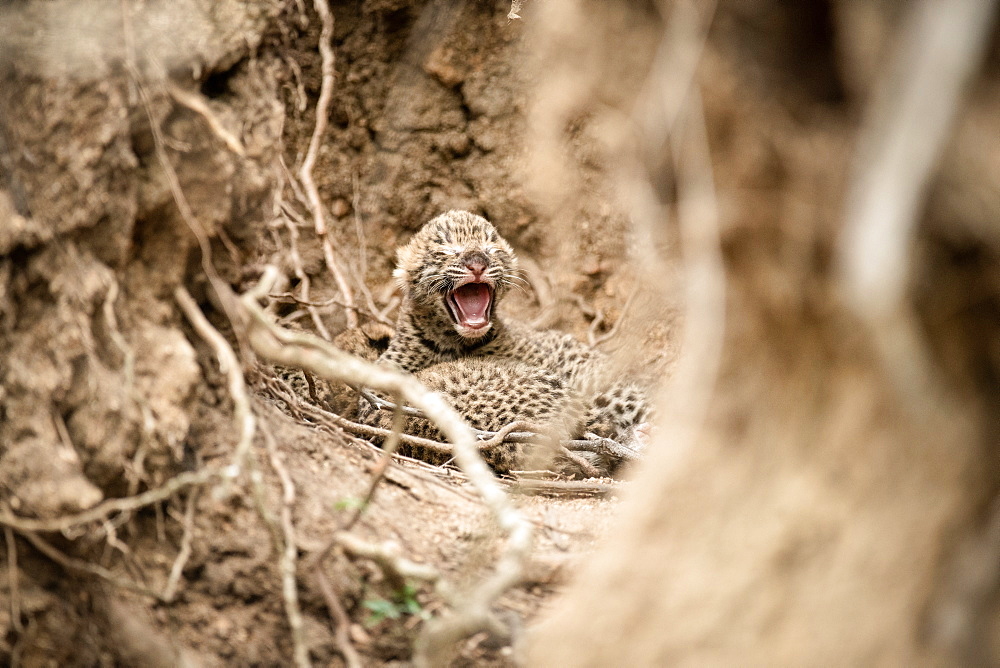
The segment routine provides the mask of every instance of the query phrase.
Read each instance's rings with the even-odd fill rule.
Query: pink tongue
[[[460,322],[464,325],[473,327],[485,325],[487,321],[487,313],[490,303],[490,291],[486,284],[479,283],[468,283],[455,290],[453,294],[454,302],[457,307]]]

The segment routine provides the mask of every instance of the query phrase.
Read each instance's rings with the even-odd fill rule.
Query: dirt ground
[[[290,665],[307,656],[318,665],[349,665],[351,647],[364,665],[408,665],[425,626],[452,614],[443,591],[416,577],[402,582],[377,558],[340,545],[316,562],[339,530],[434,570],[461,592],[491,576],[509,540],[464,473],[397,458],[354,524],[349,525],[382,461],[381,451],[282,386],[282,372],[254,354],[244,315],[224,295],[251,290],[268,264],[288,276],[287,295],[270,301],[269,313],[282,326],[333,339],[353,323],[391,323],[399,302],[391,277],[395,248],[431,217],[455,207],[485,215],[516,248],[531,287],[506,299],[506,314],[598,344],[629,374],[657,386],[677,373],[686,306],[682,276],[685,245],[675,168],[657,144],[631,146],[628,139],[665,27],[657,2],[525,2],[514,20],[510,1],[360,0],[332,3],[332,88],[312,171],[328,231],[319,237],[301,167],[309,155],[324,78],[322,2],[195,0],[171,3],[29,0],[0,7],[0,523],[0,665]],[[859,124],[901,9],[849,1],[792,9],[777,3],[720,2],[697,56],[696,78],[703,103],[727,282],[725,330],[712,423],[724,435],[671,497],[679,519],[668,531],[656,523],[662,505],[637,512],[636,482],[603,480],[531,493],[527,479],[502,484],[535,532],[523,579],[494,606],[507,633],[477,631],[457,644],[454,665],[521,665],[527,637],[606,537],[622,527],[621,507],[646,521],[650,563],[666,563],[661,538],[702,540],[707,526],[721,537],[758,521],[703,523],[703,507],[744,508],[723,492],[824,455],[818,476],[843,488],[863,479],[866,499],[902,498],[887,524],[916,526],[917,498],[943,479],[936,532],[978,533],[997,484],[992,466],[980,466],[996,435],[996,253],[994,147],[999,51],[994,43],[935,180],[915,251],[911,299],[944,383],[962,409],[939,421],[941,449],[925,454],[934,473],[916,472],[905,491],[872,492],[881,473],[906,469],[907,450],[893,448],[909,415],[894,408],[863,335],[831,291],[836,237]],[[182,286],[239,357],[257,427],[248,460],[235,459],[243,421],[216,346],[184,315]],[[639,154],[668,224],[645,233],[632,223],[642,201],[619,180]],[[776,564],[804,563],[821,530],[804,521],[758,546]],[[746,506],[777,522],[794,514],[751,489]],[[928,569],[947,570],[952,547],[921,543]],[[785,427],[816,448],[780,447]],[[884,436],[886,454],[872,466],[865,447]],[[632,582],[627,560],[610,584]],[[226,478],[229,462],[241,462],[236,480]]]

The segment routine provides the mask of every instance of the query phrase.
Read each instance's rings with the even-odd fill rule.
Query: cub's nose
[[[470,255],[465,258],[464,262],[467,269],[477,276],[481,274],[485,271],[488,264],[488,260],[484,254],[478,252]]]

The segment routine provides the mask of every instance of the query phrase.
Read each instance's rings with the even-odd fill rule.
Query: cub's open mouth
[[[470,282],[462,285],[445,295],[445,304],[452,319],[459,325],[465,328],[476,330],[482,329],[490,325],[493,300],[493,290],[491,286],[485,283],[478,283]]]

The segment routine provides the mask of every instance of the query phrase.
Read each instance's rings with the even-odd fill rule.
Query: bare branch
[[[320,95],[317,102],[315,125],[305,157],[299,171],[299,177],[308,199],[308,203],[313,215],[315,232],[322,245],[325,261],[347,305],[346,314],[349,327],[354,328],[358,325],[353,293],[335,257],[328,237],[322,202],[312,174],[328,121],[329,108],[332,98],[335,74],[334,63],[334,54],[331,43],[334,27],[334,19],[326,0],[314,0],[314,7],[321,20],[321,32],[319,43],[322,77]]]
[[[889,74],[869,111],[859,143],[855,173],[851,183],[840,250],[841,282],[848,299],[861,316],[876,321],[894,312],[903,296],[907,275],[909,245],[929,180],[947,139],[968,82],[978,68],[987,45],[997,4],[995,0],[958,0],[946,3],[935,0],[923,0],[910,4],[899,44],[893,56]]]
[[[328,111],[332,97],[335,73],[334,66],[335,58],[331,43],[333,32],[333,17],[326,0],[314,0],[314,7],[321,21],[321,32],[318,44],[321,56],[321,89],[316,108],[314,127],[305,157],[299,171],[299,178],[305,189],[309,205],[314,217],[315,232],[320,238],[325,237],[327,230],[321,201],[312,174],[328,121]]]
[[[348,553],[356,557],[367,558],[377,563],[385,573],[398,582],[404,582],[408,578],[437,584],[441,578],[440,573],[431,566],[414,562],[403,557],[397,544],[390,542],[379,544],[369,543],[348,532],[340,531],[334,535],[334,541]]]
[[[198,471],[181,473],[167,481],[161,486],[133,496],[109,499],[87,510],[74,514],[47,519],[20,517],[12,514],[5,508],[0,510],[0,524],[10,527],[19,533],[32,532],[62,532],[90,522],[101,520],[113,513],[133,512],[139,509],[167,499],[187,487],[205,484],[214,478],[226,476],[226,470],[221,467],[207,467]]]
[[[331,340],[331,336],[314,305],[310,301],[310,279],[304,270],[298,247],[298,231],[294,223],[285,217],[281,218],[289,234],[290,242],[290,254],[292,259],[294,272],[299,281],[299,289],[301,293],[301,298],[295,298],[305,305],[316,329],[324,339]]]
[[[239,426],[239,437],[231,459],[231,463],[225,474],[227,479],[234,479],[240,475],[246,462],[256,430],[256,418],[250,406],[250,402],[240,364],[234,352],[225,339],[207,320],[192,297],[183,286],[178,286],[173,293],[175,298],[195,330],[214,350],[222,372],[226,375],[229,392],[234,404],[234,416]],[[219,295],[224,299],[228,295]]]
[[[632,158],[622,170],[623,190],[630,194],[630,207],[641,260],[654,275],[662,276],[668,273],[661,257],[655,252],[658,229],[669,221],[669,207],[659,199],[660,184],[655,182],[656,167],[667,151],[673,158],[678,194],[677,212],[683,262],[684,302],[683,329],[678,366],[662,391],[664,409],[657,419],[662,428],[670,429],[671,452],[677,461],[687,456],[706,417],[721,361],[725,323],[725,276],[719,237],[719,216],[700,96],[694,83],[715,3],[708,8],[691,0],[672,3],[665,30],[632,118],[636,128]]]
[[[935,0],[923,0],[908,5],[901,38],[894,53],[889,73],[867,115],[857,150],[857,160],[847,199],[844,229],[839,240],[839,284],[851,308],[871,326],[876,347],[901,393],[912,400],[936,397],[932,401],[944,400],[936,389],[928,353],[905,298],[912,239],[928,185],[947,140],[966,88],[978,68],[989,41],[997,4],[996,0],[960,0],[946,3]]]
[[[560,450],[562,455],[574,463],[587,477],[594,478],[598,478],[603,477],[602,472],[587,461],[582,457],[572,452],[564,446],[560,446]]]
[[[600,335],[596,335],[596,329],[600,322],[604,322],[602,317],[599,321],[596,317],[588,331],[588,342],[591,347],[595,348],[616,336],[626,318],[629,310],[638,292],[637,288],[631,292],[621,310],[619,316],[609,330]]]
[[[622,483],[589,481],[563,480],[535,480],[523,478],[519,478],[508,487],[511,492],[529,495],[576,496],[586,495],[591,496],[616,496],[620,494]]]
[[[302,368],[327,380],[367,386],[397,395],[420,410],[439,427],[452,443],[455,459],[509,538],[507,546],[493,574],[472,589],[452,618],[433,620],[424,627],[415,659],[416,663],[425,665],[436,662],[455,641],[492,623],[489,607],[505,591],[519,580],[532,544],[532,527],[514,507],[479,455],[471,429],[441,395],[429,391],[411,376],[358,359],[311,335],[282,330],[269,321],[255,300],[269,293],[277,277],[277,269],[268,266],[257,286],[242,296],[240,300],[250,317],[248,337],[255,351],[273,363]]]

